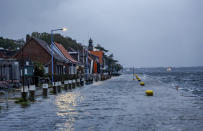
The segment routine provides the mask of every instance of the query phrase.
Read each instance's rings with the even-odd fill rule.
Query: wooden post
[[[24,91],[22,86],[21,91],[21,96],[24,101],[28,100],[27,99],[28,93],[28,86],[24,86]]]
[[[85,81],[85,84],[88,85],[89,83],[89,79],[88,77]]]
[[[69,80],[68,83],[68,87],[71,91],[72,87],[72,80]]]
[[[80,81],[80,85],[83,86],[84,86],[84,78],[81,78]]]
[[[7,89],[4,93],[5,93],[6,101],[6,108],[8,108],[8,94],[9,96],[8,91]]]
[[[68,80],[65,80],[64,83],[64,90],[67,91],[68,87],[67,88],[68,84]]]
[[[57,94],[56,83],[57,82],[53,82],[53,94]]]
[[[61,93],[61,81],[57,82],[57,87],[58,93]]]
[[[35,89],[36,91],[35,85],[30,85],[29,90],[29,100],[31,101],[35,101]]]
[[[76,84],[77,82],[77,87],[81,86],[80,85],[80,79],[79,78],[75,80],[77,81]]]
[[[48,84],[43,84],[43,97],[47,97],[48,95]]]
[[[98,75],[96,75],[96,77],[95,81],[98,82]]]
[[[72,89],[74,89],[76,84],[75,82],[76,82],[74,78],[72,81]]]

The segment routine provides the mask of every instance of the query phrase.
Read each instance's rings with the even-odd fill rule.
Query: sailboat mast
[[[134,79],[134,65],[133,67],[133,81]]]

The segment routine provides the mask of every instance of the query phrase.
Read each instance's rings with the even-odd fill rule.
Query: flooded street
[[[203,129],[203,103],[200,97],[194,97],[190,92],[186,93],[182,91],[178,91],[169,85],[151,77],[140,74],[140,78],[147,84],[143,87],[140,86],[138,81],[132,81],[132,75],[125,75],[119,76],[106,81],[95,82],[94,84],[77,88],[71,91],[61,93],[55,96],[51,94],[48,99],[37,98],[36,102],[28,107],[23,108],[17,105],[7,110],[2,110],[0,113],[0,131],[13,130],[49,130],[86,131],[132,131],[136,130],[163,131],[172,131],[176,130],[193,131],[199,131]],[[148,89],[154,90],[154,96],[146,96],[144,92]]]
[[[0,131],[203,131],[203,37],[203,0],[81,0],[1,0],[0,5],[0,14],[1,18],[0,23]]]

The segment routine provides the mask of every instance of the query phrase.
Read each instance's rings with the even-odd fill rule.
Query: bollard
[[[79,77],[78,82],[79,88],[81,85],[81,79]]]
[[[64,83],[64,90],[67,91],[68,87],[68,80],[65,80]]]
[[[80,85],[81,83],[81,86],[84,86],[84,78],[82,78],[81,81]]]
[[[72,89],[74,89],[76,85],[75,80],[72,80]]]
[[[27,99],[28,91],[28,87],[26,86],[24,86],[24,90],[22,86],[21,91],[21,96],[24,101],[28,100]]]
[[[84,87],[85,84],[85,80],[86,79],[82,78],[82,83]]]
[[[78,80],[80,80],[79,83],[81,87],[82,85],[82,78]]]
[[[53,82],[53,94],[57,94],[56,82]]]
[[[88,77],[87,81],[87,85],[91,84],[90,83],[90,79]]]
[[[78,84],[77,83],[77,79],[75,79],[75,86],[76,88]]]
[[[57,82],[57,89],[58,93],[61,93],[61,81]]]
[[[72,80],[69,80],[68,83],[68,87],[71,91],[72,87]]]
[[[99,81],[98,80],[97,76],[96,75],[95,82]]]
[[[74,80],[75,85],[75,89],[77,86],[77,79]]]
[[[6,101],[6,108],[8,108],[8,97],[9,93],[8,95],[8,90],[5,91]]]
[[[104,81],[104,76],[102,74],[101,79],[101,81]]]
[[[31,101],[35,101],[35,89],[36,91],[35,85],[30,85],[29,90],[29,100]]]
[[[58,82],[55,82],[56,90],[57,93],[59,93],[58,90]]]
[[[48,84],[43,84],[43,97],[47,97],[48,95]]]
[[[99,75],[97,75],[96,80],[98,83],[99,79]]]
[[[88,85],[88,79],[86,79],[85,82],[86,85]]]
[[[92,76],[91,81],[91,83],[94,83],[94,78]]]
[[[101,81],[101,75],[99,73],[98,77],[98,81]]]
[[[76,84],[78,88],[80,85],[80,79],[76,79]]]

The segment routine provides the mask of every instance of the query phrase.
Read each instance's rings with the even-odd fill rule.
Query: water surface
[[[192,131],[199,131],[203,129],[203,103],[201,99],[201,95],[196,95],[193,92],[181,89],[177,91],[174,87],[177,82],[175,81],[169,81],[171,77],[175,77],[172,75],[164,74],[143,73],[138,74],[146,84],[144,87],[141,87],[138,82],[132,80],[132,74],[125,74],[107,81],[99,82],[73,90],[68,92],[64,92],[56,96],[51,96],[47,99],[38,98],[37,102],[26,108],[23,108],[18,105],[7,110],[1,111],[0,116],[0,128],[2,131],[7,130],[49,130],[86,131],[132,131],[136,130],[153,131],[172,131],[177,130]],[[145,95],[145,90],[152,89],[154,92],[154,96],[150,97]],[[179,81],[184,81],[182,78],[187,79],[187,77],[181,77]],[[184,84],[179,84],[180,88],[184,88]],[[202,85],[196,84],[200,87]]]

